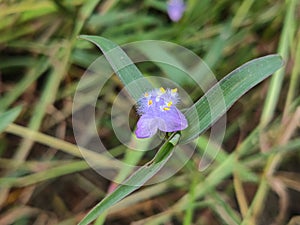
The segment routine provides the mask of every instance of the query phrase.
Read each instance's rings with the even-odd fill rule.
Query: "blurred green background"
[[[206,62],[219,79],[237,67],[251,59],[268,54],[278,53],[285,59],[285,67],[269,79],[253,89],[239,100],[228,112],[227,130],[222,150],[211,167],[203,172],[197,171],[197,164],[202,154],[197,154],[179,173],[165,182],[142,188],[97,220],[96,224],[284,224],[300,224],[300,149],[299,126],[300,122],[299,87],[300,33],[299,29],[300,5],[298,0],[263,0],[259,1],[249,0],[186,0],[186,12],[178,23],[171,22],[166,11],[166,1],[158,0],[135,1],[131,0],[73,0],[1,0],[0,8],[0,113],[22,104],[22,111],[14,123],[9,125],[0,135],[0,166],[1,170],[0,187],[0,224],[76,224],[98,202],[104,197],[112,184],[89,168],[76,147],[72,129],[72,100],[79,80],[87,68],[101,53],[96,47],[86,41],[78,39],[79,34],[100,35],[120,45],[139,40],[162,40],[176,43],[193,51]],[[110,108],[115,97],[123,86],[118,79],[112,79],[98,97],[103,112],[99,125],[99,134],[113,154],[121,158],[126,148],[117,142],[110,124]],[[150,65],[140,65],[142,72],[148,74],[155,72]],[[206,146],[205,134],[198,144],[199,152]],[[139,163],[143,164],[151,159],[151,154],[145,156]],[[189,82],[181,84],[189,90]],[[133,122],[138,119],[132,114]]]

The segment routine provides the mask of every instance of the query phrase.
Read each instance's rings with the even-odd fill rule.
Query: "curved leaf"
[[[125,183],[121,185],[113,192],[105,198],[92,209],[83,219],[78,225],[85,225],[89,224],[110,207],[120,201],[131,193],[136,190],[144,184],[159,171],[172,155],[174,147],[178,142],[181,134],[176,133],[173,137],[162,146],[152,161],[151,161],[142,167],[129,177]]]
[[[152,85],[148,81],[141,73],[132,61],[122,49],[116,44],[107,39],[98,36],[80,35],[79,37],[86,40],[90,41],[96,45],[103,53],[106,59],[108,60],[114,71],[118,76],[131,96],[137,101],[146,91],[153,89]]]
[[[182,143],[186,143],[194,139],[206,130],[220,118],[239,98],[249,90],[272,74],[281,67],[283,66],[283,61],[280,55],[270,55],[252,60],[231,72],[216,84],[189,109],[184,113],[190,126],[182,132],[182,137],[180,141]]]
[[[21,105],[11,109],[5,112],[1,113],[0,114],[0,133],[11,123],[15,120],[20,113],[22,109]]]

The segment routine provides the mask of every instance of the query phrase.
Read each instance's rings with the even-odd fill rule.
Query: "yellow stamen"
[[[166,106],[171,107],[173,103],[171,102],[173,101],[171,101],[166,104],[168,105]]]
[[[149,95],[149,93],[147,91],[144,95],[144,97],[148,97]]]
[[[172,94],[173,93],[176,93],[177,92],[177,88],[173,88],[175,89],[171,89]]]
[[[166,111],[170,110],[170,108],[166,107],[164,107],[163,110]]]
[[[148,104],[149,106],[153,104],[152,100],[150,100],[152,99],[148,100]]]
[[[166,91],[163,87],[159,87],[161,88],[159,89],[161,93],[165,93]]]

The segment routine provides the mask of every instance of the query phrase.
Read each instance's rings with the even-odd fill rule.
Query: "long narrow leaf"
[[[94,220],[106,210],[127,196],[131,193],[136,190],[144,184],[159,171],[172,155],[174,147],[178,143],[180,136],[179,134],[175,134],[171,139],[162,146],[158,152],[153,160],[138,170],[131,176],[127,180],[123,185],[121,185],[113,192],[105,198],[93,208],[79,224],[80,225],[86,225]]]
[[[212,125],[244,94],[249,90],[272,74],[281,67],[283,66],[282,58],[278,55],[268,55],[248,62],[233,71],[216,84],[185,113],[189,123],[189,127],[185,130],[182,133],[181,143],[185,143],[190,141],[197,137]]]
[[[80,38],[90,41],[95,44],[99,48],[100,48],[106,58],[109,62],[113,69],[129,92],[132,97],[137,101],[146,91],[153,89],[152,85],[146,79],[127,55],[119,46],[109,40],[102,37],[96,36],[80,35]]]
[[[20,113],[22,108],[21,106],[17,106],[17,107],[11,109],[7,111],[2,113],[0,111],[0,133],[11,123],[15,120]]]

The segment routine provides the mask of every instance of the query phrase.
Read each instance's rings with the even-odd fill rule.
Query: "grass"
[[[77,224],[96,203],[100,201],[116,185],[93,171],[84,159],[82,152],[105,168],[117,168],[107,156],[100,157],[89,150],[77,148],[72,127],[72,103],[76,88],[83,74],[100,52],[94,46],[78,38],[79,34],[100,35],[120,45],[139,40],[160,40],[173,42],[192,50],[208,64],[219,80],[226,74],[251,59],[273,53],[278,53],[283,56],[286,66],[240,99],[227,113],[227,127],[222,148],[211,165],[206,170],[199,172],[197,167],[207,145],[209,131],[200,137],[196,144],[198,152],[180,171],[166,181],[141,188],[108,210],[94,224],[246,224],[299,224],[299,193],[300,187],[299,174],[300,150],[299,127],[300,119],[299,102],[299,67],[298,62],[300,57],[298,1],[294,0],[258,1],[204,1],[188,0],[186,13],[179,23],[171,23],[167,16],[165,2],[160,0],[134,1],[94,1],[15,0],[1,2],[0,23],[0,110],[1,114],[0,155],[1,176],[0,181],[0,224]],[[110,113],[115,97],[123,86],[115,76],[105,86],[98,98],[96,119],[99,135],[112,155],[129,163],[142,165],[152,159],[154,153],[136,154],[117,140],[112,129]],[[145,74],[165,76],[162,71],[152,65],[142,63],[137,66]],[[192,84],[187,80],[181,79],[181,86],[190,93],[194,101],[200,98],[201,91],[192,90]],[[23,108],[13,123],[18,108],[12,109],[20,104]],[[117,179],[123,179],[129,171],[122,171]],[[214,155],[214,146],[210,146],[210,154]],[[131,113],[131,120],[136,121],[135,114]],[[131,143],[136,144],[134,137],[130,137]]]

